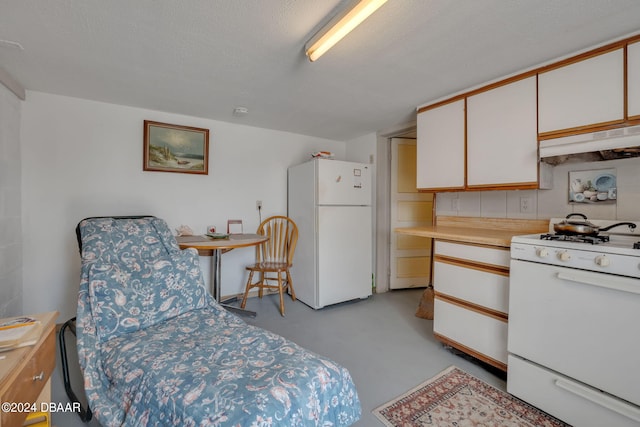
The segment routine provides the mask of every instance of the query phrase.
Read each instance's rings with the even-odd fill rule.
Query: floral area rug
[[[444,371],[397,398],[375,409],[373,413],[388,427],[456,426],[511,427],[537,427],[541,426],[552,427],[569,426],[521,400],[490,385],[455,367],[451,366]]]

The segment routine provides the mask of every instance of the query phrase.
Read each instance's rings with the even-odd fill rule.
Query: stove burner
[[[546,240],[563,241],[584,243],[597,244],[603,243],[609,241],[609,235],[598,235],[594,236],[582,235],[576,235],[554,234],[542,234],[540,237],[541,240]],[[640,245],[640,241],[638,244]]]

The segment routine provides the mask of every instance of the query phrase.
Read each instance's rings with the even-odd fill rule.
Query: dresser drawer
[[[48,332],[45,332],[46,336],[40,343],[38,348],[33,349],[31,358],[27,362],[21,369],[12,385],[0,399],[4,402],[27,403],[36,402],[37,399],[48,380],[55,366],[55,328],[51,327]],[[21,425],[26,413],[2,412],[0,425],[3,427],[8,426]]]
[[[503,267],[508,269],[510,261],[510,248],[504,248],[465,244],[456,243],[447,241],[436,240],[435,245],[435,256],[442,256],[488,265]]]
[[[436,261],[434,265],[434,287],[435,291],[484,307],[506,314],[508,313],[509,277],[506,272],[492,272],[448,262]]]
[[[442,299],[436,296],[434,303],[434,333],[462,345],[461,350],[469,349],[479,354],[470,353],[475,356],[485,356],[490,359],[486,361],[500,367],[502,363],[506,368],[507,358],[507,323],[505,319],[500,319],[462,306]]]

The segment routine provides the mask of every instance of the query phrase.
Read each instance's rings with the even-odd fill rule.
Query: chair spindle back
[[[283,216],[274,216],[264,220],[259,227],[257,233],[269,236],[269,240],[256,248],[256,257],[258,261],[265,262],[282,262],[291,265],[293,260],[294,253],[298,237],[298,230],[294,221],[287,217]]]

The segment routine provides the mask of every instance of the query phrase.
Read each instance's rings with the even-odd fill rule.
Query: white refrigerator
[[[373,240],[371,194],[371,165],[327,159],[315,159],[288,169],[288,216],[297,223],[299,236],[291,271],[293,286],[297,298],[314,309],[350,300],[368,298],[372,293],[372,244]]]

